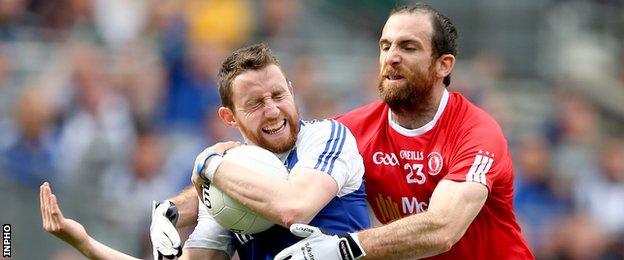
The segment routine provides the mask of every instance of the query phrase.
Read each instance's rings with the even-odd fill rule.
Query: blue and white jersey
[[[285,165],[289,172],[298,167],[315,169],[325,174],[329,174],[336,182],[338,186],[338,191],[336,195],[312,220],[309,224],[331,233],[344,233],[357,231],[370,227],[370,222],[366,202],[363,179],[364,168],[362,158],[358,151],[355,139],[349,130],[342,124],[334,120],[323,120],[319,121],[301,121],[300,129],[295,146],[290,152],[278,155]],[[184,247],[209,248],[224,250],[231,254],[236,250],[242,259],[271,259],[283,249],[302,239],[291,234],[288,229],[278,225],[272,227],[266,231],[251,235],[242,235],[229,232],[233,239],[226,241],[223,231],[214,232],[216,228],[214,223],[206,224],[207,221],[215,222],[211,217],[202,219],[202,215],[210,215],[206,212],[202,213],[203,204],[200,202],[200,216],[197,227]],[[210,232],[198,230],[200,226],[209,227],[214,230]],[[205,241],[210,241],[210,246],[206,245]],[[232,243],[224,245],[227,241]]]

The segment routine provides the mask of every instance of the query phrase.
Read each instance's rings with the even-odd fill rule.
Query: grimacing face
[[[427,107],[436,78],[435,71],[435,60],[432,56],[432,48],[431,43],[433,28],[430,15],[425,13],[398,13],[389,17],[383,29],[379,43],[380,53],[379,59],[380,65],[380,75],[378,86],[381,98],[388,104],[393,111],[416,111],[421,107]]]
[[[285,153],[294,147],[299,129],[299,115],[290,86],[280,68],[276,65],[270,65],[262,69],[246,71],[237,76],[232,83],[232,96],[234,107],[231,120],[228,124],[238,127],[247,141],[275,153]]]

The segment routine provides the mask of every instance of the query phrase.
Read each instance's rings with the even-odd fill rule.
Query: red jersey
[[[364,106],[336,118],[349,128],[357,140],[358,148],[364,160],[366,188],[368,200],[377,219],[384,224],[409,215],[426,211],[433,191],[441,180],[446,179],[460,182],[469,181],[481,183],[486,186],[489,192],[488,197],[483,207],[460,240],[447,252],[430,258],[433,259],[534,259],[522,235],[513,211],[513,167],[506,140],[498,124],[488,114],[471,103],[459,93],[450,93],[445,90],[437,112],[432,121],[418,129],[405,129],[390,119],[389,107],[380,101]]]

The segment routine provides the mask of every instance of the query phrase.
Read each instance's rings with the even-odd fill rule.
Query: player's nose
[[[384,62],[388,65],[394,66],[398,65],[401,61],[401,57],[398,51],[394,48],[390,48],[386,53]]]
[[[280,112],[278,105],[274,102],[273,101],[269,101],[265,103],[264,111],[265,109],[265,116],[269,118],[274,118],[278,116],[279,116]]]

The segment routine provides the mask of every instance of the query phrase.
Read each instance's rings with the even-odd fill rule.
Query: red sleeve
[[[513,174],[513,169],[506,141],[499,126],[492,119],[492,122],[481,122],[478,124],[473,124],[471,129],[469,129],[457,140],[459,145],[454,150],[453,155],[449,161],[449,170],[445,178],[456,181],[468,181],[477,182],[487,186],[488,190],[492,189],[493,185],[497,180],[502,178],[507,179]]]

